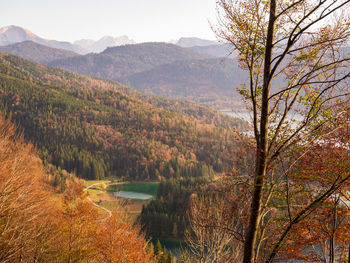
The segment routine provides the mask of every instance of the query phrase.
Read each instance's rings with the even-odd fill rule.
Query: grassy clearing
[[[117,210],[123,209],[122,208],[121,204],[117,201],[104,201],[101,205],[106,208],[112,211]]]
[[[87,187],[96,183],[103,183],[107,184],[111,181],[107,180],[85,180],[85,183],[86,187]]]
[[[104,193],[104,191],[102,190],[92,189],[88,189],[87,191],[89,195],[94,195]]]
[[[147,194],[154,196],[158,195],[157,194],[159,183],[139,182],[135,182],[137,183],[128,183],[117,185],[112,185],[108,187],[107,191],[110,192],[125,191],[129,191]]]
[[[147,204],[150,201],[144,201],[132,199],[128,199],[116,198],[113,193],[119,191],[128,191],[141,193],[156,196],[159,184],[160,183],[139,182],[134,183],[121,183],[117,185],[112,185],[105,189],[99,185],[93,187],[87,190],[88,195],[92,201],[112,211],[119,211],[123,213],[126,217],[128,221],[135,223],[142,210],[142,206]],[[103,183],[106,185],[111,182],[107,180],[86,180],[85,183],[86,187],[98,183]]]
[[[109,201],[116,202],[117,200],[113,195],[104,191],[95,189],[88,189],[88,195],[93,202],[100,202]]]

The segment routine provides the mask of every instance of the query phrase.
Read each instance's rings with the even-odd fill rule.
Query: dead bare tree
[[[199,195],[192,195],[190,204],[189,213],[190,231],[186,233],[186,239],[193,255],[195,255],[199,262],[236,262],[242,260],[243,255],[242,251],[244,243],[244,232],[247,215],[247,189],[245,185],[237,185],[233,189],[231,184],[216,182],[214,189],[203,189],[203,194]]]

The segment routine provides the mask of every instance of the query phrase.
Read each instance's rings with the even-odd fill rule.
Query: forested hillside
[[[149,94],[156,94],[160,96],[178,99],[187,99],[201,104],[208,105],[218,108],[233,108],[242,107],[242,101],[233,99],[239,97],[238,93],[235,89],[234,83],[239,83],[242,78],[242,72],[231,59],[224,59],[213,58],[208,59],[177,61],[168,64],[164,64],[155,67],[149,70],[133,74],[127,77],[127,82],[134,88],[139,91]]]
[[[153,42],[155,43],[146,43],[108,48],[101,53],[97,54],[93,53],[83,56],[53,61],[48,65],[52,66],[62,68],[73,72],[116,80],[120,80],[134,73],[145,71],[159,65],[173,62],[178,60],[199,59],[208,58],[208,55],[203,55],[181,47],[171,44]]]
[[[39,63],[71,71],[76,73],[105,78],[118,81],[144,93],[166,97],[179,100],[189,100],[219,109],[228,108],[241,108],[243,104],[236,91],[236,87],[243,81],[245,75],[234,60],[224,57],[229,54],[228,50],[222,58],[212,57],[205,49],[197,51],[193,48],[185,48],[171,44],[163,43],[146,43],[114,47],[108,48],[99,54],[91,53],[83,56],[66,50],[56,49],[29,41],[0,47],[0,52],[5,52]],[[226,49],[221,44],[218,49]],[[202,49],[211,47],[198,47]],[[212,48],[216,50],[216,46]]]
[[[60,49],[54,48],[41,44],[36,43],[32,41],[23,41],[25,42],[16,43],[11,45],[5,46],[0,46],[0,52],[12,54],[27,59],[31,61],[36,62],[43,64],[46,64],[54,60],[67,58],[76,56],[80,55],[76,53],[71,51]]]
[[[91,179],[96,179],[111,175],[133,179],[158,180],[162,177],[171,177],[181,169],[198,164],[213,168],[216,172],[228,171],[239,147],[235,132],[230,128],[234,126],[239,129],[243,123],[198,106],[192,108],[192,104],[187,104],[183,107],[173,101],[138,94],[117,83],[82,76],[32,63],[11,55],[0,54],[0,77],[1,83],[0,106],[23,130],[25,137],[37,146],[43,160],[70,171],[74,171],[80,176]],[[155,103],[163,108],[156,107],[147,102]]]
[[[185,238],[185,232],[189,230],[189,226],[187,214],[189,203],[189,199],[192,194],[200,191],[200,187],[209,183],[213,175],[213,171],[206,169],[196,169],[196,173],[189,171],[182,171],[181,176],[178,175],[160,183],[158,190],[157,198],[151,201],[147,206],[143,207],[140,218],[140,222],[144,228],[148,237],[167,238],[182,240]]]
[[[242,107],[242,102],[236,92],[235,88],[240,85],[246,77],[245,73],[239,68],[236,62],[230,59],[220,58],[214,58],[205,52],[199,53],[191,49],[164,43],[144,43],[140,44],[130,45],[108,48],[104,52],[97,54],[91,54],[69,58],[58,59],[48,63],[51,66],[82,74],[112,79],[124,83],[137,90],[149,94],[155,94],[166,97],[176,99],[189,100],[206,105],[212,106],[218,109]]]

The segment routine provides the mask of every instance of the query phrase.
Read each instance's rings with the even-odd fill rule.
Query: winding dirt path
[[[112,215],[112,214],[111,210],[108,209],[104,207],[99,205],[93,201],[92,201],[90,197],[87,197],[87,200],[93,204],[95,206],[107,212],[109,216],[107,217],[111,217]],[[84,187],[84,191],[86,191],[92,187],[103,184],[105,182],[99,182],[101,183],[96,183],[89,186],[85,188]],[[109,183],[107,186],[110,185]]]
[[[112,185],[116,185],[128,183],[129,182],[117,182],[109,183],[107,184],[104,182],[99,182],[90,185],[84,188],[84,191],[86,191],[91,188],[98,185],[105,184],[106,184],[106,185],[107,187]],[[107,218],[112,216],[112,211],[96,203],[89,197],[87,197],[87,200],[93,204],[95,206],[103,210],[108,213],[108,217]],[[139,211],[128,211],[129,214],[135,214],[139,213]]]

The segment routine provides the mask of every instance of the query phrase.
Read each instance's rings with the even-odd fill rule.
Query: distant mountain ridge
[[[34,34],[30,31],[21,27],[12,25],[0,28],[0,46],[4,46],[25,41],[31,41],[54,48],[68,50],[77,53],[82,54],[86,53],[86,50],[79,46],[64,41],[48,40],[40,37]]]
[[[84,39],[75,41],[74,44],[80,45],[83,48],[89,52],[98,53],[99,53],[107,49],[105,48],[131,44],[135,44],[137,43],[133,40],[128,38],[129,37],[125,35],[118,37],[106,36],[96,41],[95,41],[91,39]]]
[[[226,57],[234,58],[236,57],[236,53],[235,53],[231,44],[226,43],[224,44],[220,44],[205,46],[195,46],[189,47],[190,49],[199,53],[204,54],[211,55],[217,57]]]
[[[195,46],[205,46],[215,45],[219,44],[215,41],[203,39],[195,37],[181,37],[176,43],[176,45],[187,48]]]
[[[53,61],[48,65],[83,74],[90,75],[122,81],[129,75],[151,69],[156,66],[180,60],[199,59],[208,58],[209,56],[200,54],[184,48],[171,44],[156,42],[149,42],[140,44],[128,45],[109,48],[99,54],[88,54],[84,56],[70,58]]]
[[[155,42],[136,44],[130,44],[112,47],[107,47],[102,53],[91,53],[84,55],[80,55],[69,50],[72,44],[64,42],[43,39],[22,28],[11,26],[0,30],[0,39],[5,43],[27,39],[33,39],[3,47],[0,47],[0,51],[16,55],[32,61],[82,74],[115,80],[148,94],[168,97],[174,99],[189,100],[219,109],[226,108],[235,108],[243,106],[240,97],[236,93],[235,88],[241,84],[246,76],[238,67],[235,60],[226,59],[231,50],[228,44],[220,45],[213,41],[194,38],[182,38],[177,43],[184,45],[196,45],[189,48],[167,43]],[[88,40],[81,40],[77,42],[87,47],[103,49],[107,45],[114,45],[133,41],[125,36],[121,38],[105,37],[98,41]],[[52,48],[52,43],[63,45],[61,49]]]
[[[52,48],[32,41],[25,41],[6,46],[0,47],[0,52],[3,52],[15,55],[29,60],[35,62],[40,63],[45,65],[54,60],[67,58],[72,57],[79,56],[79,54],[67,50],[61,49]]]
[[[91,39],[83,39],[77,40],[72,43],[65,41],[50,40],[40,37],[29,30],[15,25],[11,25],[0,28],[0,46],[5,46],[26,41],[32,41],[39,44],[45,45],[52,48],[63,49],[71,51],[80,54],[95,53],[99,53],[110,47],[115,47],[125,45],[136,44],[136,42],[125,35],[117,37],[109,36],[105,36],[96,41]],[[195,37],[183,37],[174,41],[170,41],[169,44],[174,44],[181,47],[190,48],[200,53],[222,57],[223,51],[223,45],[221,45],[217,42],[212,40],[203,39]],[[212,51],[215,49],[220,51]]]
[[[42,41],[43,40],[28,30],[26,29],[14,26],[8,26],[0,28],[0,45],[8,45],[24,41],[34,40],[38,41]]]
[[[52,48],[63,49],[71,51],[80,54],[85,54],[93,52],[97,53],[101,52],[107,48],[117,46],[129,44],[135,44],[136,42],[124,35],[119,37],[106,36],[96,41],[90,39],[86,39],[78,40],[72,43],[65,41],[50,40],[42,38],[36,35],[27,29],[17,26],[12,25],[0,28],[0,46],[5,46],[26,41],[32,41],[39,44],[45,45]]]
[[[207,54],[200,54],[190,49],[171,44],[158,42],[156,43],[145,43],[108,48],[103,52],[99,54],[90,54],[83,56],[62,59],[50,62],[49,65],[82,74],[95,76],[104,78],[113,79],[145,93],[150,94],[177,99],[189,100],[218,108],[230,108],[242,106],[240,100],[235,91],[235,87],[239,85],[245,75],[239,69],[236,62],[228,59],[216,58]]]
[[[240,97],[235,89],[235,83],[242,82],[245,75],[233,60],[220,58],[209,58],[203,59],[177,61],[157,66],[147,71],[133,74],[127,77],[127,84],[135,89],[144,93],[177,99],[184,99],[192,101],[217,108],[238,108],[242,106]]]

